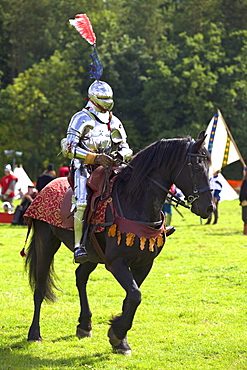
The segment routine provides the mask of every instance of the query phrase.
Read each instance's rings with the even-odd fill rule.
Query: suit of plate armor
[[[83,216],[87,203],[87,196],[86,183],[89,176],[87,168],[87,164],[104,164],[96,161],[96,157],[111,158],[107,156],[113,152],[117,152],[123,160],[129,159],[132,155],[132,151],[126,141],[127,137],[121,121],[110,112],[114,104],[112,96],[113,94],[110,86],[104,82],[96,80],[90,87],[88,93],[89,101],[85,108],[73,115],[68,127],[67,133],[67,137],[63,139],[61,143],[63,155],[71,159],[74,170],[74,197],[73,202],[76,209],[74,220],[75,250],[81,248],[80,244],[82,236],[82,224]]]

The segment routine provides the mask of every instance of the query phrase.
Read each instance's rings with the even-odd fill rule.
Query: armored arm
[[[95,153],[92,153],[83,140],[86,137],[90,130],[94,129],[95,125],[95,122],[91,116],[87,111],[82,110],[82,111],[78,113],[73,116],[69,125],[66,138],[62,139],[61,143],[62,151],[63,155],[71,159],[76,158],[82,160],[84,164],[98,164],[106,167],[110,166],[112,162],[112,158],[107,155],[103,154],[99,155]]]
[[[96,122],[83,110],[73,116],[68,127],[67,133],[67,137],[61,140],[61,146],[63,155],[71,159],[76,158],[81,159],[86,163],[93,164],[93,158],[97,154],[90,153],[90,149],[85,146],[87,145],[79,146],[81,140],[90,130],[94,128]],[[85,161],[88,154],[90,154],[88,158],[89,162],[86,162]]]
[[[132,149],[129,146],[127,142],[127,136],[123,126],[121,122],[117,117],[113,116],[111,123],[111,127],[112,129],[111,133],[111,137],[113,144],[117,147],[117,151],[120,156],[121,154],[122,159],[124,160],[128,160],[132,157],[133,153]]]

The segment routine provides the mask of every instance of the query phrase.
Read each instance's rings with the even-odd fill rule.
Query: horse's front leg
[[[92,331],[91,320],[92,314],[90,310],[87,296],[86,287],[89,276],[94,270],[98,263],[93,263],[88,261],[84,263],[79,265],[79,266],[76,270],[76,285],[79,293],[81,312],[78,320],[79,324],[77,327],[76,335],[80,338],[87,337],[92,337]]]
[[[111,263],[107,268],[113,275],[120,284],[126,291],[126,297],[124,301],[123,306],[122,314],[111,321],[111,326],[108,332],[108,336],[111,344],[116,351],[116,352],[129,355],[131,353],[131,349],[128,344],[126,336],[128,331],[132,326],[134,316],[137,308],[141,302],[141,293],[135,280],[127,264],[124,259],[120,258],[111,262]]]

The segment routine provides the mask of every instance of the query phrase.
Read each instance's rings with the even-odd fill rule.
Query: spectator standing
[[[166,226],[170,226],[171,225],[172,215],[172,204],[171,195],[168,193],[167,197],[164,204],[162,208],[162,210],[165,216]],[[177,194],[176,193],[176,188],[174,184],[173,184],[169,190],[170,190],[173,195]]]
[[[4,201],[8,201],[13,209],[13,199],[15,195],[15,185],[18,180],[18,178],[13,174],[12,169],[10,164],[6,164],[4,168],[5,176],[1,179],[0,184],[2,189],[1,194],[1,199]]]
[[[243,234],[246,235],[247,235],[247,167],[245,167],[244,170],[244,174],[243,181],[241,186],[239,200],[240,198],[240,204],[242,208],[242,219],[244,223],[244,227]]]
[[[33,186],[29,185],[28,187],[28,191],[27,193],[23,195],[22,201],[20,205],[16,207],[16,208],[12,222],[12,225],[25,225],[25,223],[23,217],[24,214],[31,203],[36,196],[38,192],[36,188]]]
[[[207,220],[206,225],[211,223],[212,219],[212,214],[214,214],[214,220],[213,225],[217,224],[218,220],[218,205],[220,201],[220,194],[222,190],[222,185],[219,179],[219,177],[218,175],[220,171],[218,171],[214,173],[212,178],[210,178],[210,187],[213,191],[213,198],[214,206],[213,213],[211,213]]]
[[[38,191],[39,192],[51,181],[56,178],[56,172],[55,172],[53,164],[49,164],[46,170],[38,177],[36,185],[36,188]]]

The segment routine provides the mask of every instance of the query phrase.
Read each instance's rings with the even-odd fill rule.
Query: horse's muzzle
[[[194,213],[198,216],[199,216],[204,219],[208,218],[213,211],[213,204],[211,204],[206,208],[203,209],[199,207],[197,203],[195,202],[192,204],[191,211]]]

